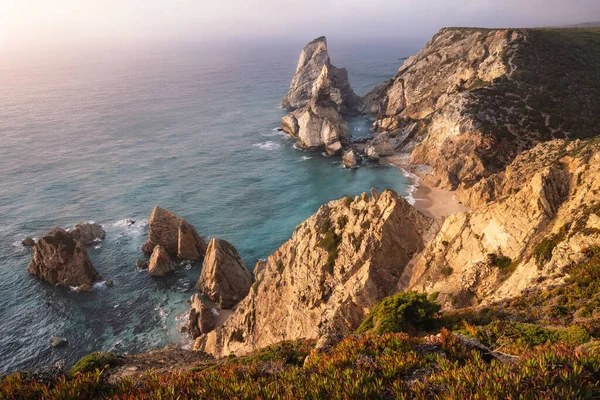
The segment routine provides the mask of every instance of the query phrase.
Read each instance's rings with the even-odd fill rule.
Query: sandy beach
[[[413,174],[416,182],[417,188],[413,195],[415,202],[415,207],[425,215],[438,219],[443,219],[449,215],[460,212],[470,211],[470,209],[458,201],[453,192],[428,185],[424,181],[424,174],[418,171],[414,171],[407,162],[408,158],[406,154],[397,154],[384,159],[393,165],[408,171]]]

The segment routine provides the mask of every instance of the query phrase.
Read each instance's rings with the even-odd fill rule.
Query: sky
[[[323,35],[340,40],[376,40],[400,38],[427,39],[440,28],[446,26],[518,27],[553,26],[600,20],[600,0],[182,0],[0,0],[0,51],[8,49],[31,49],[99,43],[111,44],[161,43],[206,41],[224,39],[267,40],[277,38],[296,38],[304,40]]]

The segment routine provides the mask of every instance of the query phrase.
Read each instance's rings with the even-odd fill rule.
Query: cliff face
[[[413,289],[430,293],[439,293],[438,300],[449,309],[489,303],[519,295],[525,290],[542,289],[559,284],[565,279],[568,267],[583,260],[585,250],[600,242],[600,160],[600,141],[594,140],[574,141],[557,140],[540,144],[516,158],[506,171],[492,176],[470,192],[474,197],[483,192],[491,199],[489,203],[481,203],[473,212],[455,214],[445,220],[440,231],[411,269],[405,271],[399,290]]]
[[[600,103],[595,100],[600,92],[600,70],[589,65],[600,65],[600,30],[494,30],[459,28],[442,29],[418,54],[406,60],[394,78],[377,87],[364,98],[365,110],[378,118],[374,127],[395,137],[396,151],[412,152],[411,164],[429,164],[432,168],[431,183],[460,192],[482,179],[502,170],[520,153],[540,142],[560,138],[584,138],[594,136],[600,115]]]
[[[298,226],[291,239],[264,262],[260,262],[255,269],[256,282],[249,294],[238,306],[223,326],[197,339],[194,348],[218,356],[234,353],[239,355],[285,340],[322,338],[325,342],[329,338],[356,329],[370,309],[382,299],[395,292],[400,276],[413,256],[421,250],[437,229],[434,222],[421,214],[395,193],[388,191],[381,194],[374,192],[369,196],[365,194],[354,199],[348,198],[331,202],[321,207],[317,213]]]

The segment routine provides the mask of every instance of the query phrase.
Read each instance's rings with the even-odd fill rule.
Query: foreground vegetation
[[[338,398],[345,399],[387,398],[444,399],[467,398],[491,399],[544,398],[559,399],[600,398],[600,329],[599,291],[600,287],[600,247],[587,250],[587,260],[571,268],[565,284],[543,293],[535,292],[487,308],[461,310],[441,315],[433,297],[415,293],[401,293],[386,299],[374,309],[358,330],[327,351],[316,352],[312,341],[285,342],[263,350],[251,356],[201,362],[187,369],[168,372],[148,372],[136,378],[115,378],[114,371],[126,358],[96,353],[83,358],[67,373],[43,374],[31,372],[18,373],[0,378],[0,399],[75,399],[98,398],[133,399],[237,398],[242,399]]]

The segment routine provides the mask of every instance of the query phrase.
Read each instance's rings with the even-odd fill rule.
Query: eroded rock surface
[[[223,239],[212,238],[208,246],[201,273],[196,288],[202,291],[204,295],[224,309],[231,308],[247,295],[253,282],[252,275],[245,265],[241,257],[233,245]]]
[[[224,356],[232,353],[243,354],[284,340],[329,337],[355,329],[373,306],[395,291],[399,278],[413,256],[422,249],[438,228],[434,222],[421,214],[402,198],[391,191],[334,201],[321,207],[317,213],[298,226],[291,239],[269,257],[266,263],[259,263],[256,268],[256,282],[247,297],[241,301],[223,325],[196,340],[195,349],[205,351],[216,356]]]
[[[202,334],[206,334],[216,328],[217,318],[210,308],[203,302],[198,294],[195,294],[190,298],[191,306],[188,317],[188,331],[193,340]]]
[[[102,278],[94,268],[83,244],[74,239],[69,233],[64,230],[59,228],[55,228],[38,241],[34,247],[33,257],[28,268],[28,272],[43,279],[52,284],[57,284],[73,286],[79,286],[84,284],[91,285]]]
[[[73,230],[68,233],[75,239],[79,241],[84,244],[89,244],[97,240],[104,240],[105,236],[105,232],[100,224],[87,222],[83,222],[76,225]]]
[[[154,248],[148,264],[148,273],[153,276],[163,276],[167,275],[173,271],[173,263],[168,253],[165,248],[160,245],[156,245]]]

